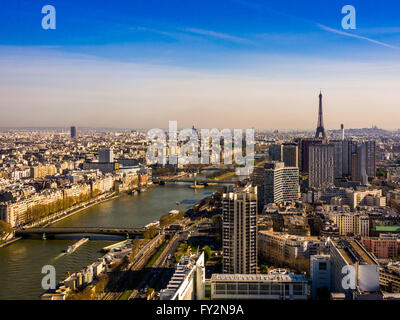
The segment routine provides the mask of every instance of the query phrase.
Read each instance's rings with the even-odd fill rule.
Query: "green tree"
[[[209,246],[205,246],[204,245],[203,250],[205,254],[205,257],[206,261],[211,259],[212,255],[212,251],[210,247]]]
[[[268,274],[268,267],[265,265],[261,265],[260,268],[260,273],[263,274]]]
[[[376,176],[378,177],[382,177],[386,178],[387,176],[387,171],[386,171],[382,169],[380,171],[379,168],[376,172]]]

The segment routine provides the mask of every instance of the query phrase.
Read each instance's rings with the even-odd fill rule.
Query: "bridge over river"
[[[59,234],[92,234],[115,235],[125,236],[127,235],[136,237],[137,236],[142,236],[146,229],[144,228],[124,228],[90,227],[69,227],[55,228],[49,227],[47,228],[32,228],[21,230],[16,230],[16,236],[27,237],[36,236],[45,234],[47,238],[47,236],[53,236]]]
[[[204,179],[196,179],[196,184],[206,184],[210,186],[211,187],[218,185],[231,185],[235,182],[233,181],[222,180]],[[170,179],[153,179],[153,183],[157,184],[168,183],[180,183],[178,182],[185,183],[194,183],[195,179],[193,178],[186,178],[176,179],[172,178]]]

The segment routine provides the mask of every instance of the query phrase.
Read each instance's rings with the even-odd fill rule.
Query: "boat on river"
[[[73,252],[79,247],[84,244],[88,241],[89,241],[89,238],[83,238],[81,239],[77,242],[70,246],[69,245],[65,252],[67,253],[71,253]]]

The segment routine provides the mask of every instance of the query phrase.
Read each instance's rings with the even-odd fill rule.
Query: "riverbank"
[[[45,228],[63,220],[76,214],[82,211],[92,207],[99,204],[112,200],[116,199],[126,194],[121,193],[119,194],[113,194],[107,197],[101,199],[95,200],[95,202],[89,204],[85,204],[82,206],[69,212],[54,220],[49,222],[42,225],[41,226]]]
[[[77,204],[72,207],[65,210],[61,212],[55,213],[51,216],[45,218],[40,221],[32,223],[24,227],[25,229],[35,227],[42,227],[44,228],[61,221],[78,213],[82,211],[90,208],[94,206],[110,200],[116,199],[124,195],[129,195],[129,192],[124,192],[118,193],[112,192],[112,193],[100,195],[95,199],[88,200],[87,202]],[[147,189],[153,185],[148,183],[145,188],[141,187],[139,192],[147,191]]]
[[[122,192],[117,194],[113,193],[100,199],[92,200],[84,204],[82,204],[77,208],[72,210],[66,214],[65,214],[55,219],[40,226],[42,227],[48,227],[63,220],[72,216],[80,212],[88,209],[92,207],[121,197],[130,195],[131,196],[135,194],[130,194],[126,192]],[[144,191],[140,191],[140,192],[144,192],[146,191],[153,186],[152,184],[148,184],[145,189],[140,189]]]
[[[51,226],[51,225],[61,221],[78,213],[94,206],[120,197],[125,194],[120,193],[122,194],[112,194],[109,196],[104,196],[100,199],[94,200],[93,199],[89,201],[85,204],[80,204],[79,208],[67,210],[64,214],[60,213],[59,213],[55,215],[59,215],[61,214],[61,216],[43,224],[44,223],[39,223],[31,225],[26,228],[31,228],[36,226],[40,226],[45,228]],[[5,242],[0,243],[0,248],[5,247],[3,246],[9,245],[23,238],[21,237],[16,237],[18,238],[13,238]]]
[[[217,181],[222,181],[228,179],[226,178],[230,178],[236,174],[236,173],[237,172],[234,171],[230,172],[224,173],[214,178],[214,179],[217,183]]]
[[[18,238],[13,238],[9,240],[2,242],[0,242],[0,248],[4,247],[13,243],[23,238],[21,237],[16,237]]]

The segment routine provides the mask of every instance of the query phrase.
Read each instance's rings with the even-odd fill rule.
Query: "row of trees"
[[[141,239],[134,239],[132,245],[131,253],[130,254],[129,259],[131,263],[135,261],[136,256],[138,253],[142,244],[142,241],[145,241]]]
[[[0,220],[0,239],[4,237],[5,237],[12,232],[13,232],[13,228],[6,222],[2,220]]]
[[[175,171],[169,168],[157,168],[152,170],[152,176],[155,177],[166,176],[171,175],[175,173]]]
[[[48,204],[39,204],[29,207],[26,212],[26,217],[27,221],[31,222],[35,222],[61,211],[66,210],[71,207],[80,203],[86,202],[98,196],[101,192],[98,190],[93,190],[93,192],[80,195],[76,197],[66,197],[62,199],[57,200]]]
[[[207,174],[207,178],[212,179],[217,178],[226,174],[230,172],[233,172],[233,170],[229,169],[221,169],[219,170],[214,172],[210,174]]]
[[[143,237],[146,239],[151,239],[157,235],[158,233],[158,228],[156,227],[152,227],[148,229],[144,232]]]

